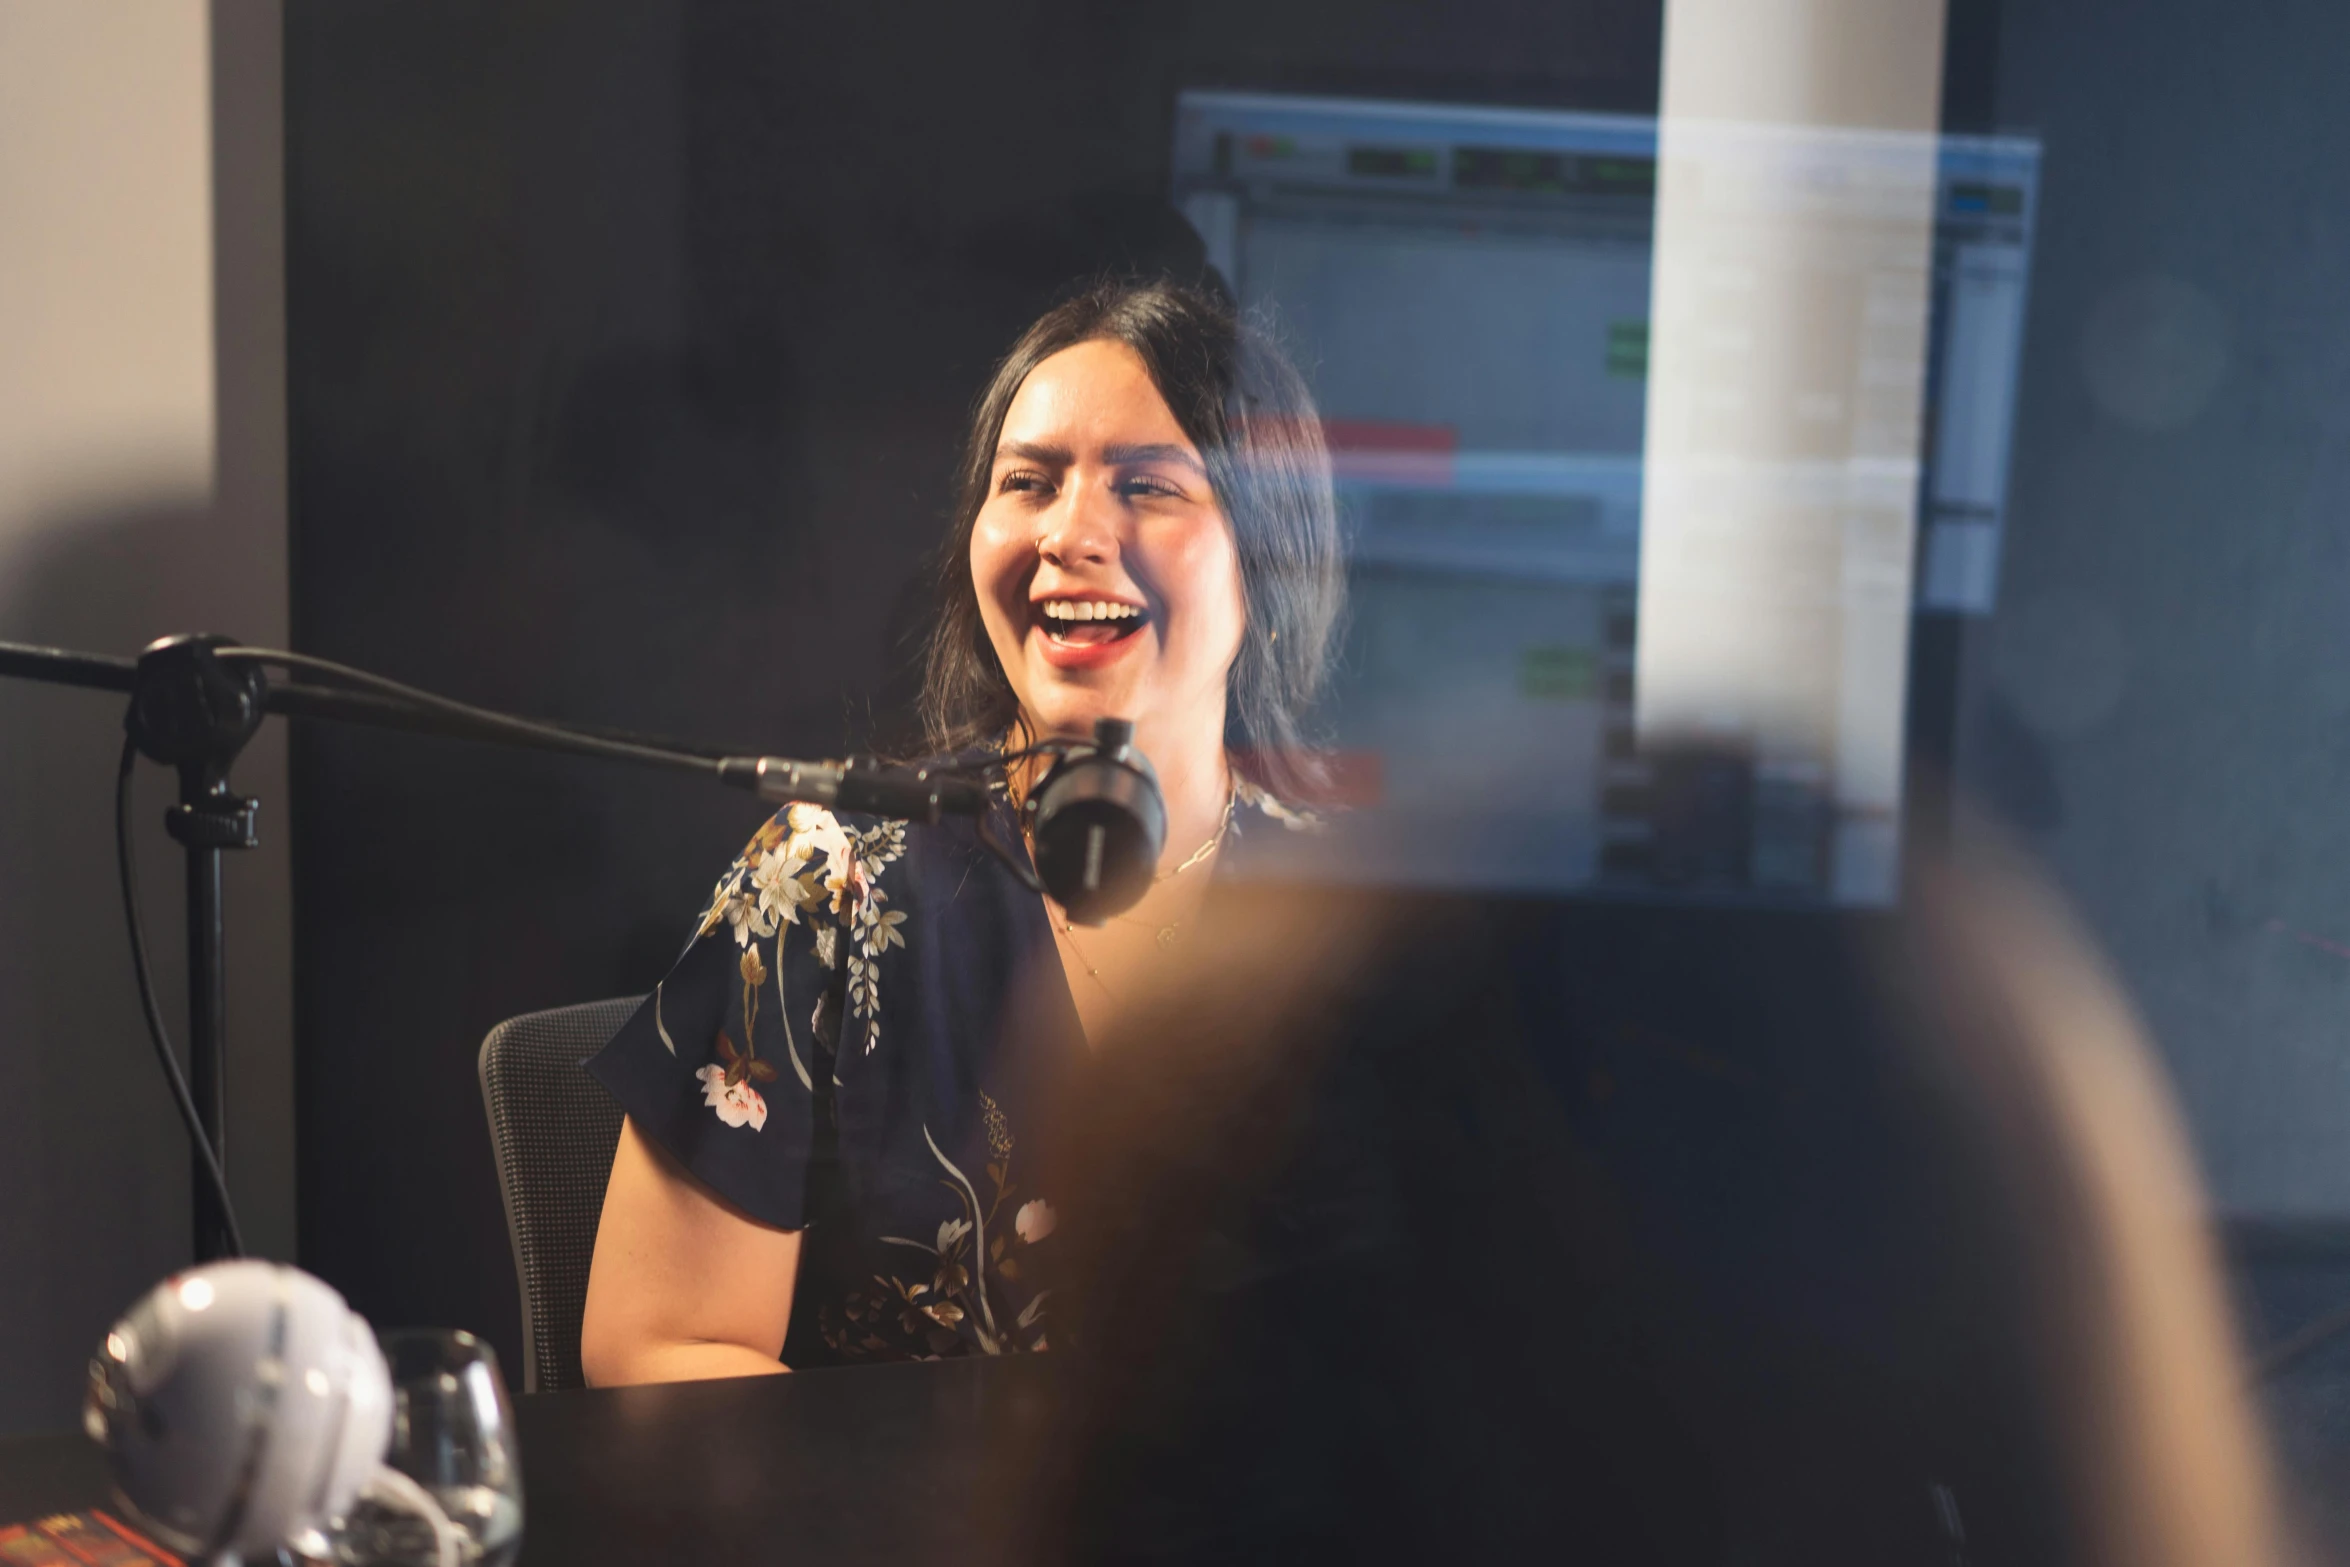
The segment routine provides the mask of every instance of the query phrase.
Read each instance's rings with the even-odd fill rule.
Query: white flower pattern
[[[873,1051],[880,1037],[880,958],[892,947],[904,948],[906,914],[888,908],[881,874],[905,854],[905,824],[891,820],[858,832],[821,807],[795,803],[769,821],[721,877],[700,920],[698,935],[705,938],[728,926],[744,955],[746,989],[745,1064],[756,1050],[750,1027],[757,992],[771,969],[780,977],[786,932],[795,925],[809,928],[814,955],[826,970],[839,970],[847,948],[846,998],[850,1015],[863,1026],[862,1051]],[[733,1056],[724,1065],[700,1068],[705,1102],[725,1125],[760,1130],[767,1116],[764,1101]],[[785,1019],[786,1045],[795,1071],[806,1081],[806,1069]],[[773,963],[762,962],[758,943],[774,941]],[[820,999],[812,1020],[821,1028],[824,1005]],[[766,1078],[773,1070],[762,1061],[752,1070]]]
[[[879,1040],[879,958],[892,946],[903,948],[906,942],[900,928],[908,917],[901,911],[883,911],[887,896],[878,883],[881,871],[905,853],[905,824],[891,820],[856,836],[850,856],[850,865],[834,907],[856,945],[848,960],[851,1014],[866,1025],[864,1048],[868,1054]]]
[[[700,1068],[696,1075],[703,1084],[704,1102],[715,1111],[720,1121],[730,1127],[749,1126],[754,1132],[763,1129],[767,1113],[763,1097],[747,1082],[728,1084],[726,1069],[712,1063]]]

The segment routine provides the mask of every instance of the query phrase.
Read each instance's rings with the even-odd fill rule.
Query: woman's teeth
[[[1047,601],[1041,606],[1047,620],[1080,621],[1128,619],[1139,616],[1140,610],[1134,606],[1108,601]]]
[[[1051,600],[1037,605],[1047,633],[1057,641],[1068,643],[1095,644],[1121,639],[1139,629],[1145,617],[1140,607],[1111,601]]]

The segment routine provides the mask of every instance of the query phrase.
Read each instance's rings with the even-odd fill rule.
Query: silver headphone
[[[282,1546],[295,1545],[315,1555],[365,1486],[424,1493],[407,1478],[381,1466],[392,1432],[394,1400],[386,1363],[369,1326],[324,1282],[289,1266],[245,1259],[208,1265],[169,1277],[143,1297],[107,1335],[90,1363],[84,1422],[89,1435],[109,1453],[118,1503],[171,1548],[210,1563],[269,1556]]]

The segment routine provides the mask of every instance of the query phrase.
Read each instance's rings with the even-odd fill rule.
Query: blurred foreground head
[[[2006,864],[1962,875],[1929,867],[1901,920],[1618,909],[1493,911],[1427,900],[1232,888],[1158,995],[1140,999],[1102,1057],[1054,1187],[1070,1196],[1080,1394],[1047,1452],[1018,1458],[1047,1494],[1024,1501],[1037,1560],[1823,1562],[2161,1567],[2282,1561],[2267,1473],[2180,1129],[2126,1004],[2049,896]]]

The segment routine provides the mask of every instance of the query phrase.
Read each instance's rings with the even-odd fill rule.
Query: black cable
[[[1004,767],[1016,762],[1046,755],[1059,757],[1090,743],[1066,738],[1051,738],[1018,750],[983,758],[954,770],[969,772],[983,772]]]
[[[525,737],[542,746],[701,773],[717,772],[719,762],[748,754],[592,726],[562,724],[526,719],[476,706],[313,655],[260,647],[222,646],[212,653],[219,661],[266,664],[319,675],[416,710],[443,714],[487,732]],[[960,763],[927,763],[933,773],[948,776],[972,776],[1000,770],[1008,764],[1041,756],[1059,757],[1085,743],[1056,736],[1016,751]],[[290,697],[285,709],[298,713],[333,694],[330,688],[298,685],[273,686],[268,697],[273,702]],[[396,719],[395,710],[366,715],[370,723]],[[339,716],[324,710],[316,716]]]
[[[1029,855],[1004,842],[991,829],[990,814],[982,813],[976,820],[976,832],[981,845],[1009,870],[1022,885],[1041,896],[1049,895],[1034,867]]]
[[[322,676],[422,712],[439,713],[490,734],[520,736],[542,747],[708,774],[729,782],[722,761],[739,759],[689,753],[596,735],[563,726],[522,719],[452,699],[316,656],[275,649],[229,645],[213,651],[219,661],[266,664]],[[1007,755],[991,757],[960,766],[938,767],[939,773],[966,776],[1001,770],[1008,763],[1044,755],[1062,756],[1081,742],[1052,738]],[[1016,852],[990,831],[983,813],[978,829],[979,842],[1026,886],[1042,894],[1044,889],[1026,855]],[[275,693],[323,694],[321,687],[279,687]]]
[[[259,663],[307,671],[460,720],[482,730],[525,737],[541,747],[711,775],[717,774],[717,759],[595,736],[562,726],[518,718],[448,698],[325,659],[283,650],[238,646],[217,648],[212,656],[223,662]]]
[[[137,899],[133,832],[131,824],[132,785],[137,751],[136,742],[126,737],[119,766],[116,795],[116,837],[120,882],[136,982],[149,1034],[184,1126],[216,1198],[227,1235],[229,1257],[242,1257],[244,1248],[221,1162],[204,1130],[191,1092],[169,1040],[154,991]]]
[[[523,737],[542,747],[714,775],[727,782],[720,758],[690,754],[588,734],[567,727],[522,719],[452,699],[319,657],[283,650],[241,646],[215,648],[213,656],[220,661],[266,664],[322,676],[423,711],[443,714],[484,731]],[[978,833],[981,844],[1027,886],[1041,893],[1043,888],[1028,860],[989,832],[983,816]],[[1042,755],[1062,755],[1078,742],[1055,738],[1009,754],[938,772],[972,774],[1001,768],[1005,763]]]
[[[134,660],[0,640],[0,676],[13,676],[49,683],[128,692],[134,688],[137,667]]]

